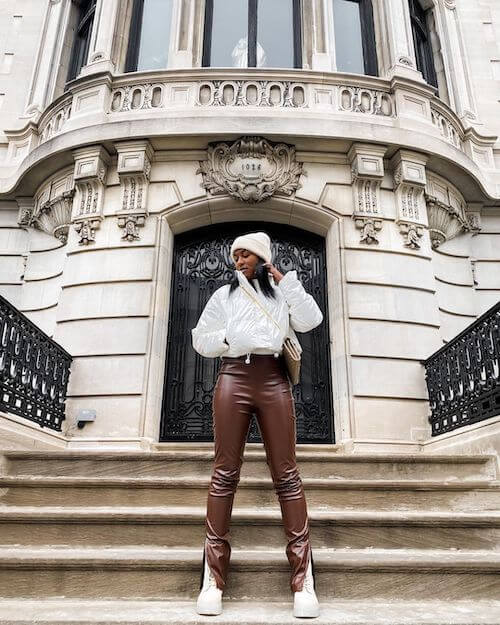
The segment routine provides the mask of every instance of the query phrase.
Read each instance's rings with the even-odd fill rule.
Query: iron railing
[[[431,410],[429,418],[432,429],[432,437],[500,414],[500,301],[468,327],[422,363],[426,370],[425,374]]]
[[[45,427],[59,431],[65,418],[65,402],[72,358],[59,344],[54,341],[0,294],[0,410],[18,415]]]

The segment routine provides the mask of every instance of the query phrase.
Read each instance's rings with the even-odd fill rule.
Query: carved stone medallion
[[[290,196],[300,187],[299,178],[303,171],[302,164],[295,160],[295,147],[282,143],[275,144],[260,137],[243,137],[232,143],[209,144],[206,160],[201,162],[197,173],[203,174],[203,187],[213,195],[228,194],[242,201],[249,203],[260,202],[274,195]]]

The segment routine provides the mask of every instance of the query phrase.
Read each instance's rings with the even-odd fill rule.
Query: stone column
[[[384,0],[380,4],[382,13],[381,20],[381,26],[388,48],[388,52],[380,72],[381,77],[391,78],[396,75],[419,80],[423,80],[422,75],[417,69],[413,42],[409,8],[407,0]]]
[[[116,24],[118,16],[119,0],[97,0],[96,10],[91,40],[91,46],[87,63],[81,70],[81,75],[86,75],[103,71],[115,72],[115,66],[112,56],[113,47]]]
[[[447,53],[450,60],[449,64],[449,68],[451,75],[449,88],[453,97],[453,104],[455,111],[466,125],[470,126],[470,122],[476,119],[476,110],[465,48],[460,26],[460,22],[455,0],[443,0],[439,7],[444,25],[445,37]]]
[[[64,41],[64,36],[67,26],[71,9],[71,0],[49,0],[42,28],[41,37],[26,103],[24,117],[33,117],[35,122],[40,114],[52,100],[59,67],[59,61]]]

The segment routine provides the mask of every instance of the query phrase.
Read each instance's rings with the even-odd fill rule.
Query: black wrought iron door
[[[297,333],[303,348],[300,383],[294,387],[297,422],[297,443],[334,443],[328,321],[324,238],[287,225],[255,222],[233,222],[203,228],[176,236],[174,246],[168,337],[160,435],[160,441],[213,441],[212,414],[212,396],[221,362],[221,358],[205,358],[196,353],[192,346],[191,329],[195,327],[208,299],[216,289],[231,281],[234,276],[234,264],[230,257],[230,246],[236,236],[249,231],[265,231],[272,238],[273,262],[282,273],[295,269],[307,292],[313,295],[324,315],[324,320],[318,327],[308,333]],[[249,431],[248,442],[262,442],[255,415]]]

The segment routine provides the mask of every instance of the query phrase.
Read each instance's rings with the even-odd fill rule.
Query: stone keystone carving
[[[244,202],[251,203],[260,202],[274,195],[290,196],[300,187],[299,178],[303,173],[303,165],[295,160],[295,147],[282,143],[275,144],[260,137],[243,137],[232,143],[209,144],[206,160],[201,162],[197,173],[203,174],[203,187],[213,195],[228,194]]]

